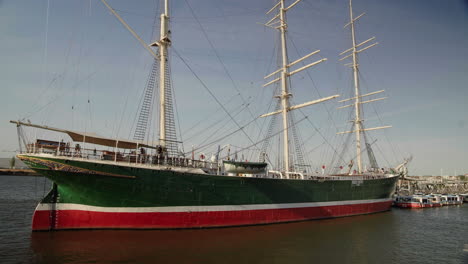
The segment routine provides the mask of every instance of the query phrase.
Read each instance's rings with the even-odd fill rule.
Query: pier
[[[459,194],[468,192],[468,176],[410,176],[403,179],[399,180],[397,188],[396,193],[404,195],[409,195],[417,193],[422,193],[426,194],[433,193],[437,194],[448,193]]]
[[[0,175],[26,176],[38,176],[42,177],[42,175],[40,175],[34,171],[29,169],[0,169]]]

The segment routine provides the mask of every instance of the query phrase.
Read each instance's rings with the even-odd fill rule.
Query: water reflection
[[[31,242],[35,262],[42,263],[157,263],[284,263],[393,263],[398,262],[398,255],[394,254],[394,246],[399,244],[395,217],[391,212],[378,214],[338,219],[274,225],[234,228],[194,230],[173,230],[169,231],[147,230],[143,231],[121,230],[38,232],[32,233]]]

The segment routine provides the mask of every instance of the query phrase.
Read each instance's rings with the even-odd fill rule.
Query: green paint
[[[209,205],[227,205],[316,202],[375,199],[389,198],[394,190],[397,177],[362,181],[361,185],[353,185],[351,180],[347,181],[328,180],[324,181],[302,180],[290,180],[204,175],[136,168],[79,161],[67,161],[59,159],[42,159],[98,172],[129,176],[135,176],[135,178],[125,178],[84,173],[76,173],[45,169],[42,165],[36,166],[30,163],[31,168],[57,183],[60,203],[75,203],[88,205],[114,207],[184,206]]]

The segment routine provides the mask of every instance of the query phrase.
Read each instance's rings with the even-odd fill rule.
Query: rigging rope
[[[270,136],[259,141],[255,143],[252,142],[253,144],[236,151],[230,155],[236,154],[244,150],[252,147],[257,145],[262,142],[281,133],[285,130],[297,125],[298,124],[307,119],[309,117],[304,115],[304,117],[295,123],[290,125],[284,129],[281,130],[276,133],[275,133]],[[253,120],[246,125],[246,126],[250,124]],[[223,159],[227,157],[227,156],[220,158]]]
[[[311,82],[314,89],[319,97],[320,99],[322,96],[310,73],[309,70],[304,71]],[[337,126],[332,114],[331,113],[330,109],[328,108],[326,104],[323,105],[328,115],[328,119],[332,124],[335,129],[337,129]],[[288,39],[289,41],[292,45],[296,53],[296,54],[300,56],[300,53],[293,39],[289,33],[288,35]],[[334,135],[332,139],[335,143],[337,136],[338,135]],[[325,153],[323,153],[322,157],[324,157],[329,156]],[[304,66],[307,64],[303,61],[300,63]],[[323,150],[327,152],[328,152],[329,148],[327,148]],[[330,146],[334,145],[327,141],[327,142]],[[310,119],[309,122],[311,122]],[[304,149],[303,152],[304,154]]]
[[[317,87],[309,71],[307,70],[305,71],[304,71],[307,75],[312,83],[312,85],[314,88],[319,98],[323,97],[322,96]],[[335,128],[337,128],[337,127],[330,111],[328,107],[327,108],[326,104],[323,105],[326,110],[328,114],[329,120],[331,120]],[[300,55],[299,51],[292,38],[290,35],[291,34],[288,34],[288,38],[295,50],[297,54],[297,55],[301,56]],[[307,64],[303,61],[300,63],[304,66]]]
[[[149,72],[150,73],[147,78],[145,85],[145,89],[142,89],[142,91],[138,105],[139,106],[136,110],[129,132],[128,138],[132,138],[131,137],[132,132],[134,132],[134,140],[137,133],[137,117],[141,116],[141,114],[143,107],[143,102],[146,97],[146,94],[150,92],[147,90],[152,88],[158,91],[157,87],[157,83],[152,87],[149,86],[151,79],[152,72],[156,70],[155,76],[159,75],[158,60],[157,58],[153,58]],[[157,31],[159,27],[158,20],[159,16],[158,16],[160,8],[159,1],[155,1],[156,4],[154,5],[153,12],[154,15],[152,16],[153,22],[153,28],[151,32],[151,40],[154,40],[156,37]],[[151,127],[152,121],[152,108],[154,100],[154,94],[155,96],[154,90],[151,92],[153,96],[150,100],[151,102],[151,107],[149,116],[147,118],[146,123],[147,127]],[[149,131],[145,131],[143,141],[145,140],[149,143],[151,136]],[[125,12],[120,10],[114,9],[120,12]]]
[[[244,131],[243,129],[248,126],[256,120],[254,119],[250,121],[245,125],[241,127],[241,126],[238,127],[240,128],[230,133],[215,140],[211,141],[211,142],[194,149],[195,152],[195,150],[197,151],[201,150],[218,142],[240,131]],[[184,154],[188,154],[191,152],[187,152]],[[252,143],[254,143],[253,140]]]
[[[394,156],[395,162],[397,162],[397,157],[398,157],[395,150],[395,146],[394,145],[390,143],[386,129],[383,130],[385,138],[391,149]],[[384,124],[378,112],[377,111],[376,107],[373,104],[372,106],[373,110],[379,121],[381,125],[385,125]],[[363,83],[367,85],[367,81],[361,73],[359,71],[359,75]]]
[[[174,47],[173,49],[172,49],[177,56],[186,66],[196,78],[200,83],[208,92],[213,98],[222,108],[230,118],[239,128],[249,140],[253,144],[253,140],[251,138],[240,125],[232,116],[229,112],[225,107],[218,99],[214,94],[200,78],[190,66],[182,57],[177,51]],[[252,120],[252,122],[258,119],[260,117],[257,117]]]
[[[199,120],[192,126],[184,131],[184,133],[189,133],[187,132],[192,131],[201,124],[204,122],[202,121],[208,121],[212,119],[215,115],[219,113],[219,109],[220,110],[223,108],[219,107],[208,116],[204,117],[200,120]],[[228,99],[225,104],[226,106],[231,103],[231,102],[235,97],[239,95],[240,94],[235,94]],[[210,125],[209,127],[211,127]]]
[[[268,126],[265,126],[267,119],[264,119],[262,128],[258,136],[257,141],[262,136],[267,139],[263,143],[260,149],[259,160],[263,154],[267,154],[269,149],[271,148],[269,139],[277,125],[279,115],[273,115],[269,120]],[[272,67],[274,58],[276,58],[276,66],[273,70],[274,71],[277,69],[282,67],[282,57],[281,53],[279,49],[280,48],[281,34],[277,34],[272,51],[272,55],[269,57],[271,58],[267,69],[271,69]],[[276,94],[280,94],[280,86],[279,82],[274,83],[273,95],[267,109],[267,110],[263,112],[273,112],[269,109],[274,105],[274,111],[281,110],[281,100],[274,99]],[[279,72],[275,74],[274,78],[279,78],[280,73]],[[269,70],[263,75],[266,76],[272,71]],[[263,136],[263,127],[267,128]],[[280,149],[278,149],[277,154],[279,157]],[[276,101],[276,105],[272,103]],[[282,145],[278,144],[278,148]],[[265,89],[262,89],[263,92]]]
[[[226,119],[223,117],[220,119],[218,119],[211,123],[209,127],[208,125],[208,129],[213,128],[218,124],[220,125],[220,127],[217,131],[218,131],[226,126],[224,125],[226,124],[222,123],[221,122]],[[190,140],[197,136],[201,136],[199,135],[204,131],[194,131],[193,135],[187,138],[187,140]],[[234,117],[241,113],[245,108],[242,108],[238,109],[237,113],[234,113],[233,116]],[[213,136],[213,134],[208,137],[206,137],[205,141],[199,144],[202,144],[212,136]],[[227,120],[228,122],[230,121],[228,120]]]
[[[332,148],[335,153],[337,153],[337,151],[324,136],[316,126],[307,118],[307,120],[313,127],[316,131],[325,141],[329,146],[330,147]],[[302,115],[306,116],[302,110],[303,109],[298,109],[301,113]]]
[[[49,83],[47,87],[39,94],[39,96],[35,102],[31,107],[31,110],[25,114],[22,118],[24,119],[32,117],[32,116],[41,112],[48,106],[55,102],[66,94],[56,95],[63,90],[63,82],[66,76],[71,69],[71,67],[76,67],[76,64],[74,64],[70,67],[64,67],[63,71],[59,74],[56,74]],[[49,89],[58,82],[60,83],[56,85],[59,86],[59,91],[54,92],[53,97],[42,106],[40,104],[41,99],[46,96]],[[68,65],[68,63],[72,49],[74,41],[74,36],[72,36],[71,42],[66,52],[64,65]],[[78,81],[73,85],[81,85],[81,83],[77,83],[83,81],[88,80],[100,70],[101,70],[105,67],[99,67],[96,71],[87,75],[84,79]],[[96,42],[100,42],[107,37],[107,34],[102,34]],[[111,27],[103,32],[109,33],[116,28]],[[88,56],[92,51],[90,48],[83,56]],[[47,114],[46,116],[51,116],[51,114]],[[50,112],[53,113],[52,109]]]
[[[188,0],[185,0],[185,2],[189,8],[194,18],[197,22],[202,30],[203,34],[211,47],[211,48],[215,54],[224,71],[230,80],[232,84],[235,89],[239,94],[243,104],[247,103],[241,92],[237,86],[233,78],[229,72],[226,66],[222,60],[217,50],[212,42],[209,38],[208,35],[203,27],[203,26],[197,17]],[[249,107],[247,108],[251,116],[255,121],[256,119]],[[261,129],[256,121],[255,123],[259,130]]]
[[[227,127],[224,125],[222,125],[222,126],[213,132],[204,140],[199,144],[204,144],[207,140],[219,132],[222,129]],[[235,115],[232,116],[235,117],[244,111],[247,107],[246,105],[245,107],[240,109]],[[227,121],[229,121],[228,119]]]
[[[138,128],[136,128],[137,116],[138,118],[140,114],[141,116],[141,110],[143,103],[143,101],[146,97],[146,95],[148,91],[148,85],[150,81],[151,74],[151,70],[154,70],[154,65],[158,63],[158,59],[153,59],[152,68],[150,71],[150,76],[149,74],[145,85],[145,89],[142,89],[142,94],[141,92],[139,103],[138,102],[139,107],[135,113],[129,132],[129,134],[128,138],[131,138],[131,133]],[[149,125],[150,127],[151,125],[152,117],[151,115],[148,119]],[[154,93],[153,95],[153,99],[152,97],[151,102],[155,101],[154,100]],[[145,134],[145,136],[143,140],[147,140],[149,136],[147,138]],[[152,107],[153,103],[151,103]],[[149,111],[152,112],[152,111],[153,110]]]
[[[184,152],[184,146],[183,141],[184,143],[182,132],[182,128],[181,128],[179,115],[177,103],[176,97],[177,99],[175,88],[173,84],[172,74],[170,74],[171,84],[172,84],[171,87],[173,91],[173,95],[172,93],[175,108],[176,116],[177,123],[180,137],[180,143],[182,148],[181,151]]]

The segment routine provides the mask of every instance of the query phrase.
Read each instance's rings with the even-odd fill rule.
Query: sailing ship
[[[97,229],[171,229],[240,226],[289,222],[367,214],[390,210],[395,186],[400,175],[395,169],[364,171],[361,159],[361,137],[365,131],[383,128],[363,128],[360,114],[361,98],[376,93],[360,94],[359,87],[357,55],[368,47],[358,50],[371,39],[357,45],[354,33],[354,22],[362,16],[354,17],[351,2],[349,6],[352,47],[343,53],[351,53],[344,58],[352,57],[355,91],[354,97],[343,101],[354,101],[350,106],[355,108],[354,130],[345,133],[356,133],[357,167],[353,173],[351,164],[347,173],[322,175],[300,171],[291,164],[289,138],[291,123],[288,119],[290,111],[337,98],[338,94],[297,105],[290,106],[289,79],[292,75],[327,60],[325,58],[291,71],[294,65],[305,60],[318,52],[313,52],[293,62],[289,62],[286,46],[287,12],[302,0],[286,5],[286,0],[281,0],[266,13],[274,16],[264,25],[279,30],[281,42],[281,67],[264,78],[275,78],[264,85],[280,84],[281,93],[278,97],[280,109],[262,116],[281,116],[283,128],[283,164],[280,168],[270,169],[264,159],[254,162],[226,159],[222,160],[214,159],[181,156],[173,151],[173,138],[168,137],[168,111],[168,98],[167,55],[172,41],[169,26],[168,0],[164,0],[163,12],[160,17],[161,26],[160,39],[146,47],[157,60],[160,69],[159,80],[160,95],[159,108],[159,143],[149,144],[141,140],[130,140],[101,137],[91,133],[86,133],[17,121],[10,121],[17,125],[21,153],[16,155],[31,168],[51,180],[53,185],[49,193],[40,201],[33,215],[32,230]],[[25,126],[58,132],[72,139],[75,147],[60,141],[36,139],[31,142],[24,137],[23,130]],[[113,151],[83,148],[85,144],[115,149]],[[103,0],[101,1],[126,25],[114,10]],[[158,47],[156,52],[148,46]]]

